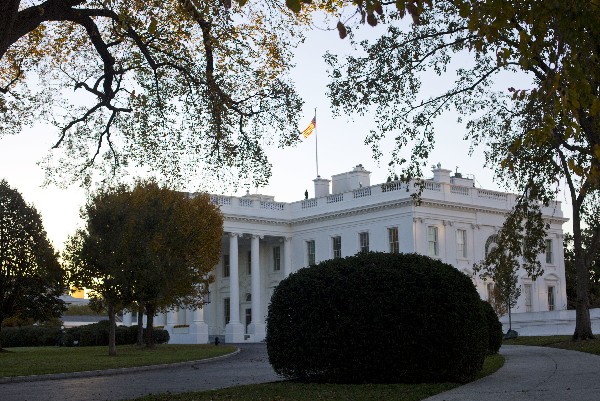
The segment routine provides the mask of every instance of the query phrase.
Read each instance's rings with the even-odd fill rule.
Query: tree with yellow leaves
[[[589,310],[588,286],[590,262],[600,246],[600,61],[600,4],[597,0],[565,1],[556,0],[534,1],[489,0],[483,1],[435,1],[401,0],[389,5],[366,0],[362,3],[384,16],[388,26],[385,34],[372,43],[362,43],[363,55],[349,57],[343,62],[329,55],[332,80],[329,88],[333,105],[341,112],[367,112],[376,108],[376,127],[367,138],[377,156],[381,156],[380,140],[392,132],[397,145],[391,153],[390,165],[403,165],[405,178],[418,177],[435,141],[434,121],[445,112],[455,112],[467,128],[466,140],[486,146],[487,164],[496,170],[496,176],[520,194],[515,216],[521,226],[540,225],[531,221],[540,218],[539,204],[549,205],[563,182],[573,205],[573,239],[577,280],[577,315],[574,339],[592,338]],[[536,275],[533,251],[542,249],[543,232],[524,253],[522,245],[515,242],[518,236],[506,235],[507,243],[498,246],[516,250],[513,257],[522,257],[532,276]],[[430,96],[421,93],[423,72],[436,72],[449,86]],[[532,82],[519,87],[516,83],[499,89],[495,83],[516,73],[525,74]],[[590,247],[582,247],[582,229],[587,224],[591,231]],[[410,160],[403,159],[403,150],[413,145]],[[400,23],[406,12],[412,16],[412,24]],[[452,64],[456,57],[461,57],[460,63]]]
[[[64,259],[67,263],[71,282],[78,286],[90,289],[92,297],[100,301],[108,310],[110,324],[109,343],[109,355],[116,355],[115,340],[115,316],[118,311],[135,303],[144,307],[147,316],[146,335],[146,346],[153,347],[153,318],[158,311],[178,307],[201,308],[209,285],[213,278],[210,272],[219,259],[223,229],[223,220],[220,210],[212,203],[207,194],[189,194],[174,191],[151,182],[139,182],[131,189],[124,185],[97,192],[83,209],[83,216],[86,220],[86,229],[77,231],[65,245]]]
[[[92,167],[99,167],[103,179],[129,166],[147,166],[170,178],[193,177],[205,170],[207,177],[247,179],[254,185],[264,184],[270,175],[270,166],[263,149],[266,142],[286,146],[297,142],[297,119],[301,103],[287,75],[294,45],[302,39],[302,29],[308,20],[304,14],[295,14],[277,0],[257,1],[163,0],[7,0],[0,3],[0,135],[17,133],[22,127],[45,119],[56,125],[59,134],[46,166],[49,172],[60,172],[58,176],[88,184],[94,175]]]

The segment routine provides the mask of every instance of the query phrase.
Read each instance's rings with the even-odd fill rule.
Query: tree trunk
[[[147,320],[145,340],[146,346],[148,348],[154,348],[153,327],[153,320],[155,313],[155,306],[151,304],[147,304],[146,306]]]
[[[136,345],[140,346],[144,345],[143,326],[143,321],[144,307],[141,305],[138,306],[137,321],[138,327],[137,336],[137,340]]]
[[[108,306],[109,326],[109,356],[116,356],[116,315],[113,304],[109,302]]]
[[[581,225],[578,205],[574,204],[573,209],[573,228],[574,250],[576,274],[576,292],[577,296],[576,311],[576,321],[575,330],[573,336],[573,340],[585,340],[594,338],[591,327],[591,323],[589,309],[589,270],[585,263],[584,252],[582,241]]]

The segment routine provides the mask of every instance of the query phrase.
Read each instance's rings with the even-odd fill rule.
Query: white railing
[[[251,199],[241,198],[240,197],[239,202],[240,207],[247,207],[252,208],[253,206],[253,200]]]
[[[231,197],[227,196],[211,195],[210,196],[210,200],[213,204],[221,206],[226,205],[231,205]]]
[[[483,198],[503,201],[507,200],[508,196],[506,193],[502,193],[488,190],[478,189],[478,197]]]
[[[261,209],[272,210],[276,210],[281,211],[279,210],[284,210],[285,204],[281,202],[263,201],[260,202],[260,207]]]
[[[423,188],[427,190],[437,191],[440,192],[441,190],[441,184],[439,183],[427,181],[424,181],[424,185]]]
[[[399,190],[402,189],[402,182],[400,181],[391,181],[393,182],[388,182],[381,185],[382,192],[386,192]]]
[[[303,209],[307,208],[316,207],[317,205],[317,199],[315,198],[311,199],[302,200],[301,204],[302,208]]]
[[[356,198],[360,198],[368,196],[371,196],[371,187],[364,187],[366,188],[356,189],[358,190],[353,190],[353,197]]]
[[[342,202],[343,200],[343,193],[341,193],[339,194],[328,195],[327,197],[327,201],[326,201],[329,205],[329,203],[333,203]]]
[[[470,195],[470,188],[468,187],[453,185],[451,185],[450,189],[451,193],[468,196]]]

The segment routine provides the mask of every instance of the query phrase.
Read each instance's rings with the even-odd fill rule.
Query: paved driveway
[[[79,378],[70,378],[29,382],[0,384],[0,401],[80,401],[121,400],[154,393],[197,391],[229,387],[238,385],[267,382],[279,380],[268,362],[265,344],[245,344],[239,346],[241,352],[234,356],[214,361],[188,366],[181,366],[149,371],[144,371],[106,376]]]
[[[247,384],[275,381],[279,379],[269,365],[264,344],[240,345],[241,352],[229,358],[195,365],[174,367],[151,371],[133,372],[119,375],[0,384],[0,401],[64,400],[69,401],[119,400],[154,393],[197,391]],[[427,399],[427,401],[584,401],[600,401],[600,356],[551,348],[518,346],[505,346],[500,350],[506,359],[504,367],[494,374],[480,380]]]
[[[506,358],[505,365],[495,373],[480,380],[438,395],[428,398],[427,401],[518,401],[522,400],[533,401],[600,401],[600,356],[573,351],[542,347],[516,346],[503,346],[500,353]]]

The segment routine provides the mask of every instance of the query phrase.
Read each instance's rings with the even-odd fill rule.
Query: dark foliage
[[[61,331],[60,327],[24,326],[22,327],[4,327],[0,333],[0,341],[4,347],[15,347],[50,346],[59,345],[61,335]]]
[[[13,317],[17,320],[26,320],[41,321],[60,316],[65,308],[64,302],[58,298],[64,290],[65,274],[58,260],[57,255],[48,239],[39,214],[33,206],[27,204],[19,192],[9,186],[5,180],[0,180],[0,328],[4,319]],[[0,342],[0,349],[4,346]]]
[[[57,345],[66,346],[103,346],[108,345],[109,322],[105,320],[97,323],[61,330],[60,327],[31,326],[15,327],[5,327],[0,333],[0,340],[4,347],[21,347],[44,346],[53,346]],[[137,326],[126,327],[119,325],[116,329],[116,343],[120,345],[136,344]],[[167,330],[154,329],[153,334],[155,343],[158,344],[168,343],[170,337]]]
[[[486,320],[487,325],[488,337],[488,342],[487,351],[488,355],[492,355],[498,353],[502,343],[503,337],[502,325],[498,318],[497,314],[491,304],[487,302],[482,300],[481,302],[484,312]]]
[[[289,378],[343,382],[464,382],[472,379],[482,366],[488,342],[487,327],[479,296],[470,279],[448,264],[417,254],[398,254],[368,253],[342,259],[329,260],[294,273],[280,283],[271,300],[267,323],[267,347],[270,362],[277,373]]]

